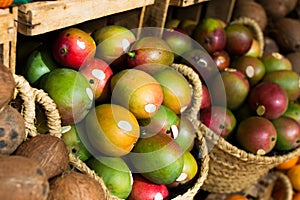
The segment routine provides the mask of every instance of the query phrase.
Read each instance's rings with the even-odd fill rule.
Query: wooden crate
[[[207,1],[209,0],[170,0],[170,6],[175,6],[184,7],[193,5]]]
[[[41,34],[74,25],[91,20],[108,16],[113,14],[144,7],[150,5],[154,4],[154,0],[112,0],[108,1],[102,0],[92,0],[88,1],[76,0],[59,0],[55,1],[38,1],[20,5],[18,11],[18,32],[25,35],[30,36]]]
[[[157,27],[164,27],[167,20],[176,18],[181,20],[184,19],[189,19],[194,20],[198,22],[201,18],[208,17],[215,17],[220,19],[227,23],[230,21],[235,2],[235,0],[160,0],[162,1],[157,1],[152,5],[147,7],[146,10],[145,18],[144,22],[144,26]]]
[[[213,17],[218,18],[222,20],[227,23],[230,22],[235,3],[236,0],[211,0],[206,4],[205,15],[207,17]]]
[[[16,57],[16,50],[17,30],[17,24],[14,19],[17,19],[18,8],[16,7],[11,7],[13,8],[0,9],[0,32],[1,30],[0,39],[0,62],[11,69],[12,72],[15,73]]]
[[[171,19],[173,17],[169,17],[175,13],[177,18],[179,14],[180,15],[182,16],[178,18],[187,18],[192,19],[197,21],[200,16],[201,8],[202,8],[202,4],[211,0],[162,0],[160,1],[156,0],[154,4],[150,6],[146,7],[145,18],[143,22],[143,26],[146,27],[155,27],[164,28],[166,21]],[[162,35],[163,29],[162,30],[160,36]]]

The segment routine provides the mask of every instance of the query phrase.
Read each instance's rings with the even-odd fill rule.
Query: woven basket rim
[[[174,69],[181,73],[189,82],[192,86],[193,88],[193,94],[191,102],[191,106],[186,109],[183,114],[184,115],[188,117],[191,121],[197,124],[198,124],[198,114],[200,107],[202,99],[202,83],[198,74],[190,67],[184,64],[174,63],[170,66]]]

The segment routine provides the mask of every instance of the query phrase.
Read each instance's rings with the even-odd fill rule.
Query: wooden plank
[[[169,14],[167,15],[171,15],[171,19],[175,19],[184,20],[188,19],[191,20],[198,22],[200,18],[202,12],[203,4],[196,4],[191,6],[183,7],[171,6],[169,9]]]
[[[170,0],[170,4],[171,6],[175,6],[184,7],[193,5],[207,1],[209,0]]]
[[[157,36],[159,36],[158,37],[162,35],[163,28],[164,28],[167,16],[169,5],[170,0],[159,0],[161,1],[156,0],[154,4],[150,6],[147,6],[146,10],[145,11],[145,18],[143,23],[143,27],[155,27],[162,28],[160,32]],[[156,34],[155,32],[154,35]]]
[[[92,0],[88,1],[80,0],[66,0],[64,1],[60,0],[58,1],[44,1],[34,2],[23,4],[19,6],[19,12],[18,19],[19,23],[18,30],[21,33],[25,35],[36,35],[56,30],[77,24],[87,21],[99,18],[118,13],[143,7],[145,5],[150,5],[154,4],[154,0]]]
[[[14,39],[13,36],[15,35],[13,34],[14,28],[14,18],[13,14],[9,13],[8,14],[0,15],[0,32],[1,30],[0,39],[0,43],[2,43],[10,41]]]
[[[141,9],[136,9],[132,10],[116,14],[109,16],[107,20],[108,20],[108,24],[111,24],[123,26],[129,29],[131,29],[138,28],[139,24],[139,21],[141,13]]]
[[[0,54],[1,60],[0,58],[1,63],[8,67],[9,67],[13,74],[14,72],[15,74],[16,56],[17,28],[17,24],[14,19],[17,19],[18,8],[16,7],[12,7],[10,11],[10,9],[1,10],[0,15],[0,32],[1,30],[0,39],[0,46],[1,46],[0,50]]]
[[[205,10],[206,10],[205,17],[213,17],[218,18],[222,20],[226,23],[230,22],[233,10],[235,4],[235,0],[211,0],[207,3],[206,7],[207,6]]]

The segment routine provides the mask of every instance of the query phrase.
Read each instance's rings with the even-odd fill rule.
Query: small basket
[[[265,175],[273,168],[279,164],[292,158],[300,154],[300,147],[290,152],[283,155],[273,156],[261,156],[249,153],[231,144],[223,138],[219,136],[204,125],[200,123],[199,128],[210,145],[215,145],[211,149],[209,153],[210,157],[209,168],[209,173],[207,179],[203,184],[202,189],[210,192],[223,193],[231,193],[238,192],[252,185],[257,183],[259,179]]]
[[[278,171],[274,171],[272,170],[258,181],[258,183],[254,184],[240,192],[236,193],[231,193],[227,194],[221,193],[211,193],[204,199],[207,200],[223,200],[227,198],[228,196],[237,194],[245,197],[249,199],[264,200],[292,200],[293,196],[293,189],[290,181],[288,177],[282,172]]]
[[[35,136],[39,134],[35,125],[35,113],[36,103],[42,105],[45,111],[48,129],[49,134],[61,138],[62,134],[61,119],[55,103],[44,91],[40,89],[32,88],[26,80],[22,76],[14,75],[16,86],[16,94],[20,96],[22,100],[21,113],[25,121],[26,133],[26,138]],[[206,141],[200,131],[197,131],[197,149],[201,154],[201,158],[199,158],[201,165],[199,169],[198,175],[193,182],[193,185],[188,188],[183,192],[173,198],[177,200],[182,199],[192,199],[196,194],[206,179],[208,172],[209,157],[207,153],[206,145]],[[197,128],[200,122],[197,119],[197,115],[201,101],[202,95],[202,91],[201,82],[197,73],[196,73],[190,68],[185,65],[179,64],[173,64],[171,67],[183,74],[189,81],[193,88],[193,92],[192,105],[183,114],[191,120]],[[71,153],[69,155],[69,162],[71,166],[95,179],[103,188],[107,200],[117,200],[120,199],[110,194],[102,179],[81,160]]]
[[[241,17],[236,19],[229,23],[234,24],[239,24],[247,26],[247,27],[251,29],[254,35],[254,38],[258,41],[260,48],[260,53],[259,57],[261,57],[263,55],[264,47],[264,36],[263,32],[258,24],[255,20],[248,17]]]
[[[270,172],[258,181],[258,183],[244,190],[242,193],[246,196],[252,197],[256,199],[265,199],[272,200],[277,199],[292,200],[293,198],[293,188],[291,183],[288,177],[282,172],[274,170],[271,170]]]

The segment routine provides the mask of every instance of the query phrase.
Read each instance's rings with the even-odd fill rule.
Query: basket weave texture
[[[45,111],[49,132],[48,133],[61,139],[62,133],[61,119],[55,103],[43,90],[32,88],[24,77],[14,74],[17,94],[23,99],[21,113],[25,121],[26,133],[26,138],[35,136],[39,134],[35,125],[35,109],[36,103],[42,105]],[[175,69],[185,76],[193,88],[193,93],[192,104],[183,114],[191,120],[196,127],[200,124],[197,119],[197,115],[201,101],[202,95],[202,91],[201,82],[198,75],[190,68],[185,65],[179,64],[173,64],[171,67]],[[201,187],[206,179],[208,174],[209,157],[207,153],[207,148],[206,141],[201,132],[197,130],[197,141],[200,158],[200,163],[198,176],[193,185],[185,192],[173,198],[177,200],[184,199],[193,199],[193,198]],[[116,200],[120,199],[110,194],[102,179],[81,160],[71,153],[69,155],[69,162],[71,166],[95,179],[102,187],[105,193],[105,199],[110,200]]]

